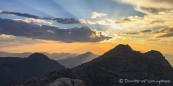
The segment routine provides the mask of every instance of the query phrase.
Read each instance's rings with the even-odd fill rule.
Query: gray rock
[[[56,80],[52,83],[51,82],[49,86],[85,86],[84,82],[78,79],[72,79],[63,77],[61,78],[60,78]]]

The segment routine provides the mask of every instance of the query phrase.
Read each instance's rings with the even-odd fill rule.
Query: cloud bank
[[[161,29],[155,32],[156,33],[162,33],[162,34],[157,36],[157,38],[169,37],[173,37],[173,28],[164,28],[162,29]]]
[[[173,0],[115,0],[115,1],[123,3],[130,4],[135,6],[135,10],[148,14],[157,14],[159,12],[164,12],[168,11],[173,10]]]
[[[94,30],[89,27],[85,26],[80,27],[76,27],[68,29],[61,29],[57,27],[44,25],[37,25],[32,23],[28,23],[24,21],[19,21],[7,19],[0,19],[0,35],[3,34],[18,36],[27,37],[27,38],[40,39],[51,40],[65,42],[98,42],[105,40],[111,39],[112,38],[106,35],[102,33],[105,33],[101,31],[98,31]]]
[[[0,11],[0,14],[6,14],[18,16],[23,17],[31,18],[36,19],[49,20],[57,21],[58,23],[65,24],[74,24],[81,23],[85,23],[85,20],[83,19],[67,18],[54,18],[44,17],[40,17],[38,16],[25,13],[11,12],[4,11]]]

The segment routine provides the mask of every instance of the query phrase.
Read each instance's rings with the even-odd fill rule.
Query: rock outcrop
[[[49,86],[85,86],[84,82],[78,79],[72,79],[63,77],[61,78],[60,78],[56,80],[52,83],[51,82]]]
[[[71,69],[65,68],[67,69],[58,70],[54,70],[56,71],[51,72],[45,77],[39,79],[35,79],[29,80],[20,85],[21,84],[17,85],[14,86],[85,86],[85,84],[82,80],[78,79],[78,77]]]

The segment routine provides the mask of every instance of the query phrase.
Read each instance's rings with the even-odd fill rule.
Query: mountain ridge
[[[0,86],[2,85],[3,86],[8,86],[16,83],[20,83],[27,80],[35,77],[36,78],[40,78],[47,75],[50,72],[54,70],[58,70],[66,68],[64,67],[54,60],[49,59],[48,57],[43,54],[37,53],[35,53],[31,55],[27,58],[24,58],[23,60],[10,63],[8,63],[0,64],[0,84],[1,82]]]
[[[91,52],[87,52],[85,53],[84,53],[72,58],[69,58],[57,60],[59,63],[68,68],[72,68],[86,62],[90,61],[95,58],[99,56],[95,54],[94,54]]]
[[[73,68],[72,70],[77,74],[78,74],[79,79],[80,79],[87,83],[85,84],[88,86],[112,86],[119,85],[126,86],[124,82],[123,84],[119,82],[119,79],[128,79],[135,80],[133,79],[141,80],[145,79],[152,80],[169,80],[173,81],[173,68],[169,63],[163,56],[160,52],[156,51],[153,51],[153,50],[146,53],[142,53],[138,51],[131,50],[131,49],[129,46],[125,45],[118,45],[118,47],[116,47],[110,50],[97,58],[96,58],[91,61],[78,66]],[[144,86],[150,86],[151,84],[148,83],[144,84],[140,83],[137,85]],[[130,83],[126,85],[136,86],[135,85],[135,83]],[[167,84],[168,86],[173,85],[172,81],[170,84]],[[151,85],[159,85],[157,82]],[[161,86],[165,86],[165,84],[166,83],[162,83]],[[127,49],[122,49],[125,47]],[[157,59],[157,57],[159,58],[161,59]],[[108,78],[108,82],[107,80]]]
[[[84,81],[86,86],[159,86],[172,86],[173,84],[173,76],[173,68],[160,52],[156,51],[151,51],[144,53],[140,53],[142,52],[132,50],[126,45],[119,45],[122,47],[116,47],[112,49],[100,56],[96,58],[91,61],[85,63],[71,69],[65,69],[63,73],[61,71],[53,71],[55,72],[49,74],[48,77],[42,78],[44,79],[39,79],[33,82],[28,83],[33,85],[37,84],[39,86],[42,86],[37,83],[47,83],[45,84],[53,83],[56,79],[61,78],[58,76],[65,77],[74,79],[78,78],[77,79]],[[134,82],[125,83],[125,79],[132,80],[153,80],[157,81],[162,80],[170,80],[170,82],[168,83],[163,83],[165,82],[159,83],[137,83],[139,82],[133,83]],[[27,82],[23,84],[25,86],[29,86]],[[44,80],[48,80],[47,82],[43,82]],[[161,59],[157,59],[158,56]],[[73,78],[72,75],[76,75]],[[121,79],[124,82],[120,82]]]

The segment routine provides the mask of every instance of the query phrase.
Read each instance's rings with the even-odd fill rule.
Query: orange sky
[[[81,43],[62,43],[51,41],[44,41],[44,43],[40,43],[26,44],[19,45],[13,46],[11,46],[4,48],[0,51],[11,52],[45,52],[54,53],[54,52],[58,53],[62,52],[75,53],[84,53],[90,51],[96,54],[100,55],[109,50],[113,48],[118,44],[128,44],[135,50],[144,52],[152,50],[157,50],[161,52],[162,53],[167,54],[171,54],[173,53],[173,49],[172,44],[167,44],[166,46],[162,46],[159,42],[158,44],[155,43],[151,44],[153,43],[148,44],[144,42],[143,43],[139,41],[138,43],[127,43],[122,40],[118,42],[118,39],[116,42],[112,43]]]

